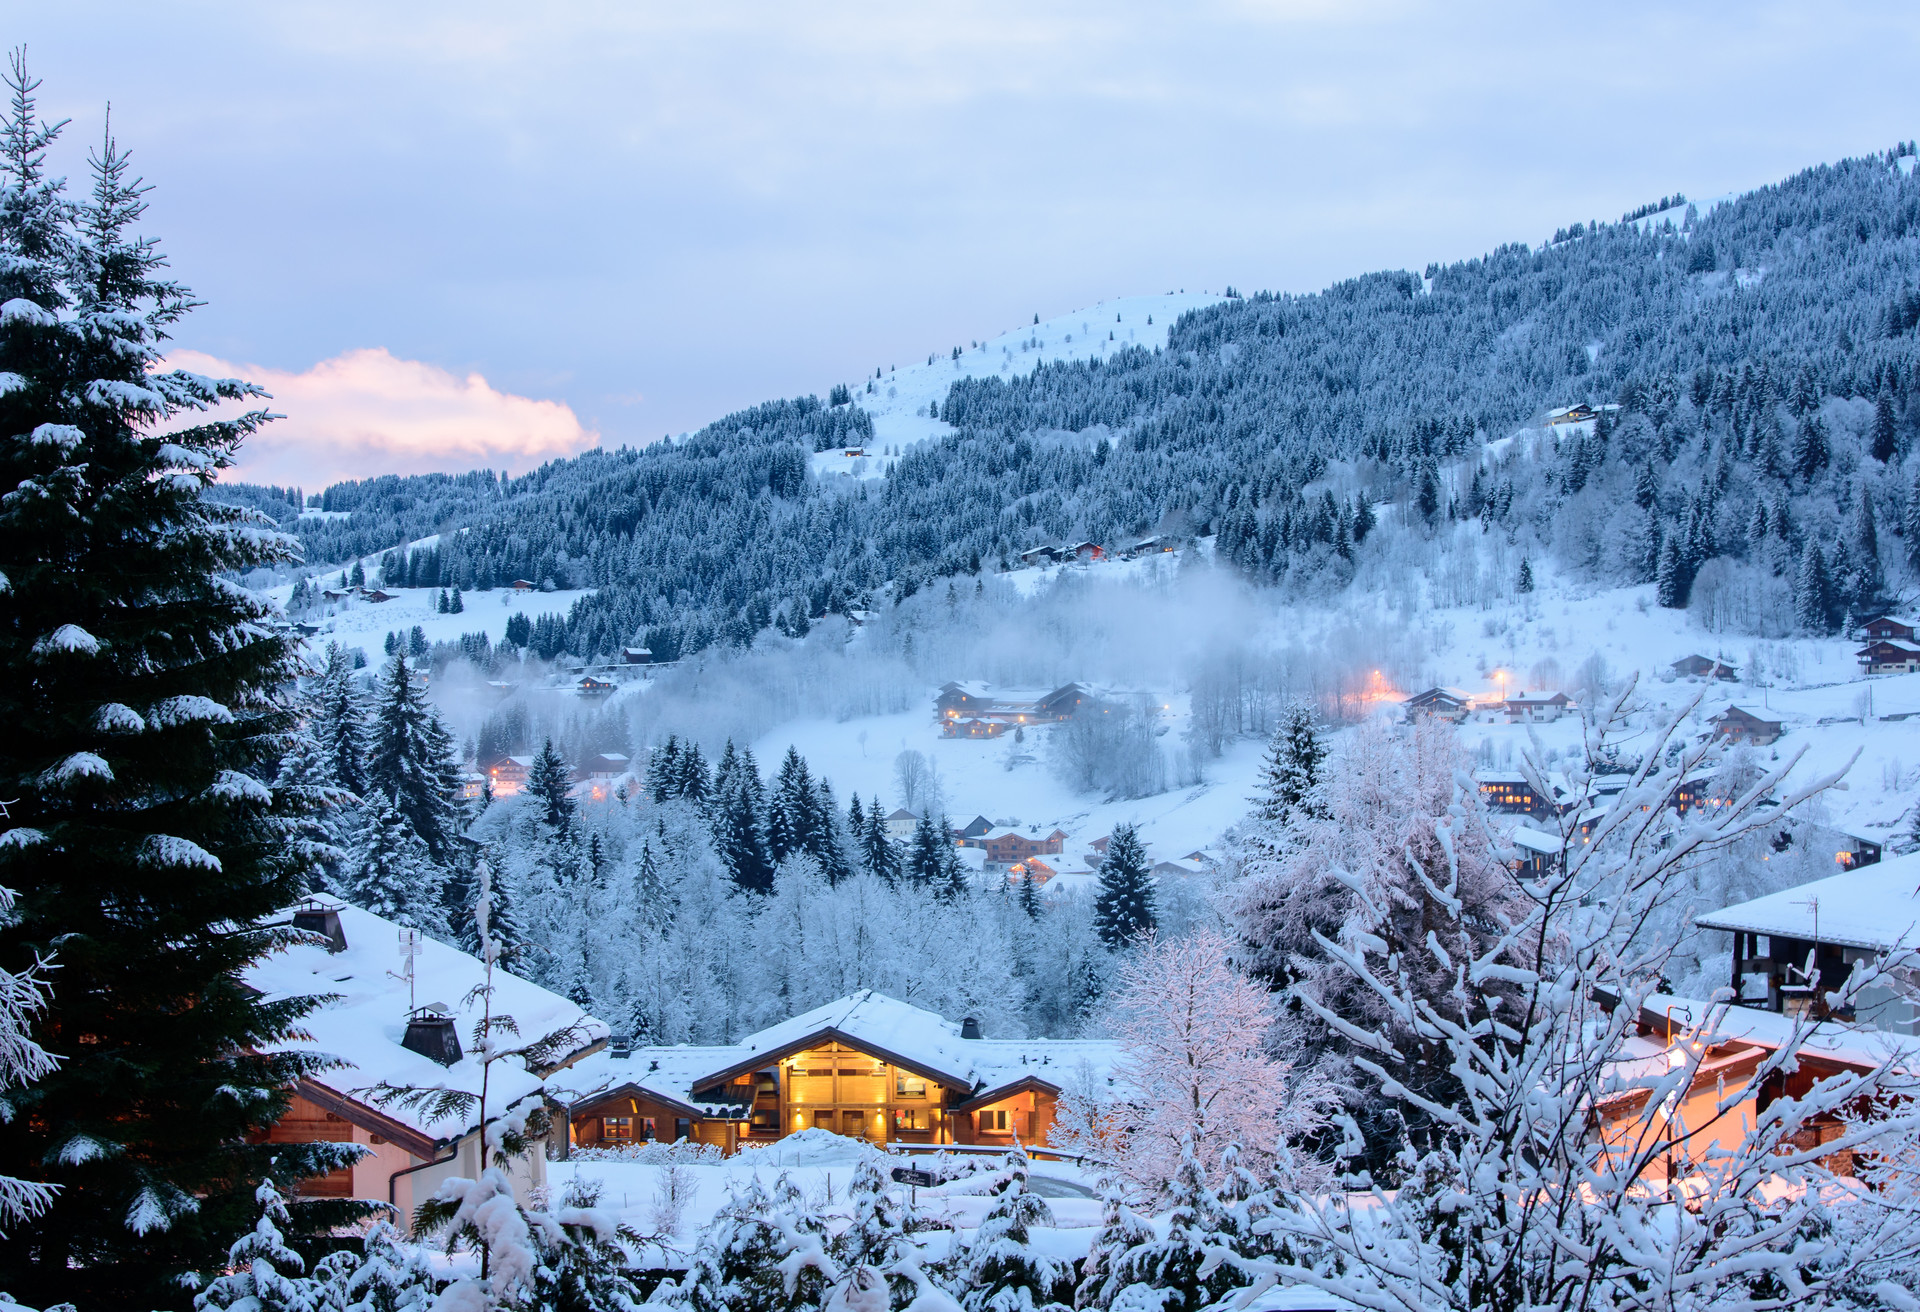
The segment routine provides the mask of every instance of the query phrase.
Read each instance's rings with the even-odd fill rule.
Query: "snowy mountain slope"
[[[383,641],[389,631],[405,634],[418,625],[429,643],[456,642],[464,635],[484,632],[494,647],[504,642],[507,621],[520,613],[532,619],[544,614],[564,615],[578,598],[588,595],[590,590],[516,592],[508,588],[463,595],[464,610],[456,615],[435,612],[437,588],[389,588],[393,600],[377,603],[356,599],[326,608],[332,613],[314,617],[320,631],[309,644],[317,650],[332,642],[364,653],[369,664],[377,666],[384,657]],[[283,605],[291,588],[283,586],[271,592]]]
[[[1034,324],[1020,326],[980,343],[964,345],[957,359],[948,352],[876,375],[856,386],[855,403],[873,415],[876,448],[905,448],[924,440],[953,433],[953,427],[927,414],[928,406],[942,401],[954,380],[987,376],[1015,377],[1030,373],[1040,361],[1104,359],[1116,349],[1137,345],[1152,349],[1165,347],[1168,331],[1181,314],[1225,300],[1213,294],[1176,292],[1163,295],[1120,297]],[[884,474],[885,459],[849,457],[839,450],[815,453],[811,463],[814,474],[877,478]]]

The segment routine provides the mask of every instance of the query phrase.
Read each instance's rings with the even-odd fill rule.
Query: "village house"
[[[943,736],[951,738],[988,739],[1002,736],[1008,731],[1009,725],[1003,721],[974,718],[944,719],[942,725]]]
[[[1738,680],[1737,668],[1717,659],[1710,659],[1698,654],[1692,654],[1673,662],[1670,668],[1676,677],[1708,678],[1731,682]]]
[[[362,1199],[394,1206],[401,1231],[409,1230],[414,1208],[451,1176],[477,1177],[481,1170],[479,1107],[436,1118],[399,1100],[380,1100],[377,1089],[426,1088],[478,1095],[483,1074],[480,1062],[464,1048],[482,1014],[473,990],[486,980],[481,961],[357,907],[315,899],[287,913],[294,927],[319,935],[325,942],[288,947],[245,968],[243,981],[269,1001],[330,994],[330,1001],[303,1019],[290,1048],[327,1054],[339,1064],[297,1082],[288,1112],[262,1138],[269,1143],[355,1143],[369,1150],[355,1164],[288,1186],[296,1197]],[[556,1035],[549,1064],[533,1069],[514,1056],[495,1061],[487,1074],[488,1116],[537,1108],[546,1101],[545,1082],[554,1072],[605,1046],[608,1028],[566,998],[496,968],[491,1014],[512,1017],[524,1043]],[[540,1142],[508,1172],[524,1206],[546,1182],[544,1142]]]
[[[1084,1072],[1110,1083],[1117,1050],[1106,1041],[991,1040],[972,1018],[958,1022],[865,989],[723,1047],[633,1047],[601,1052],[573,1064],[565,1074],[570,1145],[577,1147],[682,1139],[733,1152],[742,1145],[770,1143],[802,1130],[819,1129],[880,1145],[1047,1145],[1062,1089]]]
[[[1714,733],[1734,743],[1745,743],[1757,746],[1767,746],[1777,741],[1784,732],[1783,722],[1764,719],[1736,706],[1730,705],[1711,719]]]
[[[652,654],[650,648],[626,646],[622,648],[622,663],[626,665],[646,665],[652,663]]]
[[[1062,852],[1067,838],[1065,832],[1056,828],[1047,835],[1040,835],[1037,826],[1030,826],[1026,834],[1013,827],[997,827],[984,834],[962,840],[961,846],[981,848],[986,854],[986,863],[989,868],[1004,868],[1034,856],[1056,855]]]
[[[888,835],[895,839],[906,839],[913,835],[920,819],[918,814],[905,808],[899,808],[888,815],[883,822]]]
[[[1856,660],[1863,674],[1868,676],[1920,672],[1920,648],[1889,640],[1874,640],[1856,652]]]
[[[991,821],[981,815],[977,815],[964,825],[954,829],[953,834],[955,841],[964,844],[967,840],[979,838],[992,831],[994,827]]]
[[[537,584],[531,581],[523,579],[516,579],[507,585],[510,590],[517,592],[527,592],[537,590]]]
[[[1885,614],[1872,617],[1860,623],[1857,632],[1858,641],[1870,642],[1887,640],[1910,644],[1916,640],[1915,626],[1913,622]]]
[[[1433,687],[1408,698],[1404,705],[1406,718],[1409,724],[1421,719],[1442,719],[1458,724],[1467,720],[1472,700],[1469,694],[1457,689],[1445,687]]]
[[[576,685],[577,694],[584,697],[601,697],[610,695],[617,689],[617,685],[612,682],[588,675],[579,679]]]
[[[1584,403],[1578,403],[1573,405],[1557,408],[1549,412],[1546,421],[1547,426],[1552,427],[1588,422],[1597,418],[1597,413],[1593,407]]]
[[[1543,781],[1555,794],[1552,798],[1543,797],[1521,771],[1476,771],[1473,776],[1488,811],[1500,814],[1524,815],[1538,819],[1548,819],[1562,814],[1566,806],[1564,780],[1550,778]]]
[[[991,696],[987,685],[977,681],[950,681],[939,688],[935,701],[936,716],[943,724],[946,735],[952,737],[994,737],[1012,727],[1066,721],[1083,710],[1111,710],[1113,696],[1100,694],[1087,684],[1069,683],[1041,696],[1000,698]],[[981,721],[983,727],[962,731],[960,727],[967,720]],[[998,724],[998,729],[984,727]]]
[[[1503,703],[1509,722],[1526,723],[1540,723],[1556,721],[1563,714],[1573,709],[1573,702],[1563,693],[1556,692],[1550,694],[1543,692],[1528,693],[1524,692],[1508,698]]]
[[[481,762],[481,771],[485,776],[492,794],[496,799],[515,796],[524,789],[534,759],[530,756],[504,756]]]
[[[1742,1005],[1790,1015],[1812,1014],[1818,1020],[1827,1014],[1826,994],[1840,987],[1859,965],[1914,946],[1920,919],[1920,852],[1848,868],[1834,875],[1696,917],[1695,925],[1732,934],[1732,985]],[[1839,1017],[1893,1033],[1920,1034],[1920,1006],[1885,985],[1866,989],[1851,1012]]]

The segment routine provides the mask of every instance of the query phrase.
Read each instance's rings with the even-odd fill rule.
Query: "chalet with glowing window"
[[[1035,825],[1024,832],[1016,828],[998,827],[977,836],[961,839],[961,845],[984,849],[987,867],[1004,868],[1032,857],[1060,854],[1068,837],[1063,830],[1056,829],[1042,836]]]
[[[1471,695],[1457,689],[1444,687],[1434,687],[1410,697],[1403,705],[1408,723],[1423,719],[1439,719],[1458,724],[1466,720],[1471,708]]]
[[[1670,667],[1676,677],[1706,678],[1731,682],[1738,680],[1737,668],[1717,659],[1710,659],[1698,654],[1693,654],[1674,661]]]
[[[991,1040],[972,1018],[957,1022],[868,990],[835,1001],[724,1047],[614,1047],[573,1064],[566,1073],[570,1143],[576,1147],[687,1139],[731,1152],[743,1145],[773,1142],[801,1130],[820,1129],[877,1144],[1045,1145],[1051,1132],[1059,1096],[1078,1077],[1110,1082],[1117,1051],[1106,1041]]]
[[[436,1089],[477,1096],[482,1086],[482,1064],[467,1050],[482,1012],[474,990],[485,982],[485,967],[471,956],[356,907],[315,899],[288,913],[294,927],[316,934],[316,941],[283,949],[246,968],[243,980],[270,1001],[330,994],[331,1000],[300,1022],[303,1037],[287,1043],[294,1050],[327,1054],[339,1064],[298,1081],[287,1113],[262,1138],[271,1143],[340,1142],[362,1146],[367,1152],[351,1166],[289,1186],[298,1197],[363,1199],[395,1206],[403,1229],[410,1225],[413,1209],[450,1176],[476,1177],[481,1168],[479,1106],[437,1118],[397,1097],[384,1097],[375,1090]],[[558,1070],[604,1046],[609,1029],[566,998],[496,968],[493,977],[492,1014],[512,1016],[524,1044],[551,1037],[535,1062],[512,1056],[495,1062],[487,1074],[487,1116],[540,1109],[547,1102],[546,1080]],[[544,1143],[540,1142],[508,1172],[523,1203],[546,1182]]]
[[[1874,640],[1854,653],[1862,674],[1870,676],[1915,672],[1920,670],[1920,646],[1889,640]]]
[[[1731,705],[1712,718],[1713,733],[1735,743],[1746,743],[1757,746],[1765,746],[1776,742],[1784,732],[1783,722],[1768,720],[1736,706]]]

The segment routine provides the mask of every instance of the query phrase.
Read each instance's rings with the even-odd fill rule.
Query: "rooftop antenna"
[[[399,952],[401,959],[401,971],[388,971],[390,977],[406,981],[409,987],[409,1014],[416,1010],[415,993],[416,976],[415,961],[420,951],[420,930],[402,927],[398,931]]]

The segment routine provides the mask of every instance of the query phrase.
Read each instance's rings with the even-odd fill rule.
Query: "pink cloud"
[[[232,363],[191,349],[172,352],[167,364],[216,377],[243,377],[272,393],[271,410],[287,417],[268,425],[242,448],[237,466],[225,475],[228,480],[300,485],[314,491],[334,482],[381,475],[491,468],[522,473],[550,459],[570,456],[597,444],[599,435],[583,426],[568,404],[499,392],[477,372],[461,377],[430,364],[397,358],[384,348],[354,349],[298,372]]]

